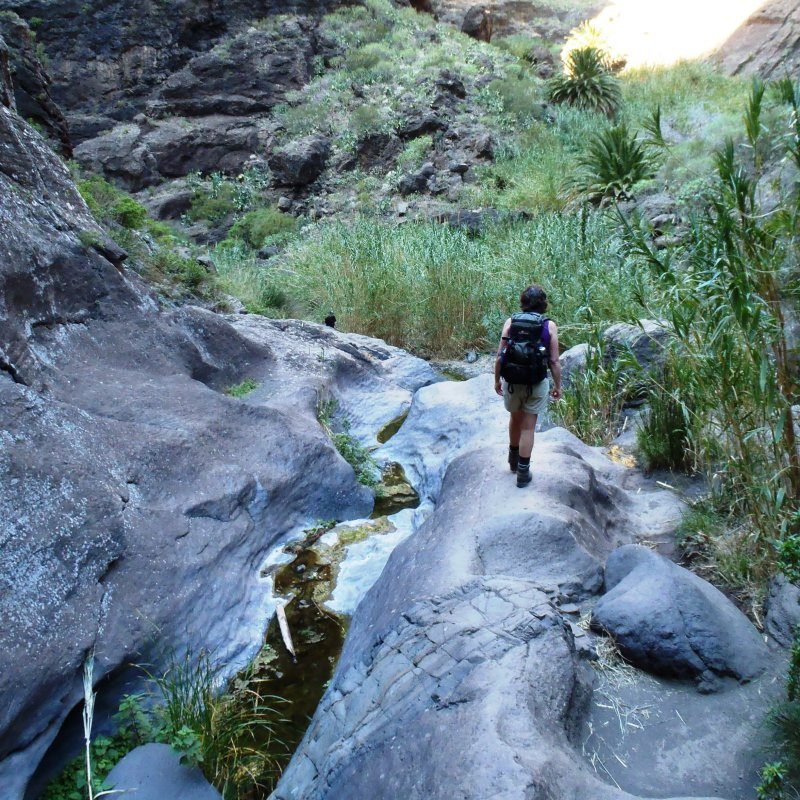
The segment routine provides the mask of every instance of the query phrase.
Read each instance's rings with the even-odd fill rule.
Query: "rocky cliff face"
[[[254,0],[181,0],[167,3],[136,0],[131,3],[72,0],[54,3],[43,0],[0,0],[0,10],[14,11],[27,20],[38,19],[44,21],[37,29],[37,38],[48,57],[51,74],[55,76],[54,95],[56,102],[69,111],[72,130],[78,141],[103,129],[112,127],[115,122],[129,120],[144,108],[153,91],[199,55],[206,53],[225,36],[232,36],[259,20],[278,14],[319,14],[340,3],[327,1],[310,3],[306,0],[288,0],[268,4]],[[243,83],[255,77],[251,74],[236,76]],[[285,54],[287,61],[292,56],[288,46]]]
[[[723,68],[731,74],[758,75],[764,78],[777,78],[796,75],[800,65],[800,7],[792,0],[772,0],[765,4],[742,25],[720,49],[716,57]]]
[[[435,378],[426,364],[378,343],[299,323],[251,323],[238,332],[235,322],[196,308],[161,309],[136,276],[123,270],[124,253],[104,238],[62,165],[40,136],[13,113],[9,74],[0,75],[0,298],[0,618],[0,776],[4,797],[21,798],[30,777],[81,695],[79,671],[88,652],[96,652],[96,677],[124,676],[128,663],[189,644],[206,647],[234,665],[259,643],[265,592],[258,577],[258,563],[272,541],[289,530],[318,519],[360,517],[372,508],[371,492],[359,485],[316,421],[317,397],[327,392],[347,404],[348,392],[387,396],[384,423],[396,416],[418,386]],[[260,386],[246,401],[228,397],[222,390],[248,375]]]

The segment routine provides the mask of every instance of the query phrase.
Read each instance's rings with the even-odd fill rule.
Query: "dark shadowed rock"
[[[788,646],[793,642],[796,630],[800,622],[800,589],[783,575],[778,573],[770,582],[766,605],[766,613],[765,626],[768,633],[781,645]]]
[[[156,117],[172,116],[202,116],[217,115],[242,116],[270,110],[285,99],[286,92],[301,88],[310,78],[315,51],[315,24],[306,17],[285,18],[280,23],[265,30],[252,29],[226,40],[209,51],[193,58],[184,68],[170,75],[147,103],[147,112]]]
[[[141,197],[141,201],[151,215],[160,220],[169,220],[178,219],[190,209],[194,195],[193,190],[180,186],[171,186],[153,195]]]
[[[303,186],[314,182],[324,171],[330,151],[330,140],[321,136],[308,136],[293,141],[280,149],[273,151],[268,160],[269,167],[272,171],[276,183],[287,186]]]
[[[359,167],[366,170],[378,168],[385,172],[389,170],[394,161],[401,151],[403,146],[401,140],[392,133],[372,133],[359,140],[357,144],[357,162]]]
[[[294,14],[312,18],[339,5],[338,0],[278,0],[266,6],[254,4],[251,0],[221,0],[211,3],[200,0],[177,0],[166,7],[148,0],[61,0],[57,4],[46,0],[0,0],[0,10],[13,10],[27,20],[42,19],[36,36],[47,54],[54,81],[53,98],[67,113],[73,133],[72,115],[102,116],[106,120],[100,129],[113,127],[116,122],[129,121],[151,101],[192,105],[192,92],[199,92],[199,113],[209,114],[208,106],[223,97],[226,83],[234,77],[222,74],[225,68],[242,71],[234,76],[238,89],[230,100],[241,108],[267,105],[284,91],[305,71],[305,53],[315,40],[312,32],[301,42],[302,36],[290,30],[292,23],[278,15]],[[197,70],[189,66],[194,59],[209,54],[217,44],[241,36],[240,52],[222,53],[218,62],[196,64]],[[157,92],[170,76],[188,68],[188,73],[178,80],[190,94],[161,98]],[[251,68],[257,44],[264,47],[264,76]],[[285,61],[281,59],[280,36],[286,35]],[[208,89],[195,81],[205,76],[209,78]],[[258,30],[250,34],[246,29],[256,21]],[[237,113],[227,109],[220,113]]]
[[[447,123],[435,113],[428,109],[418,109],[408,113],[406,117],[400,124],[398,131],[399,135],[404,139],[413,139],[428,134],[434,133],[447,129]]]
[[[426,162],[416,172],[402,176],[398,183],[398,192],[403,196],[415,193],[422,193],[429,189],[431,181],[435,174],[435,170],[434,165],[430,162]]]
[[[146,744],[131,751],[113,768],[105,782],[116,792],[130,793],[139,800],[165,800],[170,797],[176,800],[221,800],[221,794],[209,784],[198,767],[189,767],[181,763],[181,756],[166,744]]]
[[[54,143],[61,153],[67,158],[72,158],[72,145],[65,117],[51,95],[51,79],[36,49],[34,36],[28,26],[18,15],[11,12],[0,15],[0,31],[12,53],[11,68],[17,111],[23,118],[34,121]]]
[[[749,620],[718,590],[702,579],[647,548],[636,545],[626,545],[613,552],[606,564],[605,581],[606,593],[595,606],[591,625],[612,635],[624,656],[636,665],[662,675],[697,679],[701,688],[708,690],[718,687],[718,677],[731,677],[741,681],[752,680],[764,670],[767,657],[766,646]]]
[[[461,27],[462,32],[475,39],[486,42],[490,42],[492,37],[493,29],[493,18],[491,8],[484,5],[480,5],[469,8],[464,17]]]
[[[230,174],[240,172],[258,149],[258,130],[255,122],[234,117],[215,116],[189,120],[173,119],[148,123],[143,126],[132,123],[118,126],[110,132],[83,143],[75,149],[75,159],[88,170],[101,174],[130,191],[137,191],[160,182],[164,178],[183,177],[194,171],[206,174],[216,171]]]
[[[14,111],[16,110],[13,86],[9,69],[9,51],[4,39],[0,35],[0,104]]]

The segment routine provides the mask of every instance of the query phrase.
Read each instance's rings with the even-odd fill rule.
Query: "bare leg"
[[[538,415],[522,412],[518,412],[521,416],[519,423],[520,428],[519,445],[520,458],[530,458],[532,452],[534,441],[534,433]]]
[[[509,445],[514,448],[519,447],[522,428],[523,418],[526,416],[524,411],[510,412],[509,427]]]

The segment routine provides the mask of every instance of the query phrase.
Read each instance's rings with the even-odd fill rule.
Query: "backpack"
[[[532,312],[521,312],[512,315],[506,347],[502,355],[500,375],[511,385],[522,384],[529,386],[539,383],[546,378],[549,358],[549,352],[542,339],[546,318],[540,314]]]

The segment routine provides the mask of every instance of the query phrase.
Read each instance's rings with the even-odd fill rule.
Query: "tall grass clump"
[[[275,754],[281,743],[275,741],[273,722],[278,716],[273,704],[280,701],[276,698],[262,697],[251,688],[227,694],[221,676],[221,666],[215,663],[208,653],[188,651],[183,657],[173,656],[164,673],[146,673],[156,690],[159,740],[168,742],[184,753],[186,759],[199,765],[207,779],[218,789],[226,800],[244,800],[256,789],[267,789],[276,778],[279,771]]]
[[[285,285],[286,276],[274,267],[267,267],[258,261],[250,247],[240,242],[231,242],[226,246],[217,248],[212,252],[211,257],[217,272],[217,282],[221,291],[239,300],[248,312],[262,314],[266,316],[279,317],[286,316],[291,309]]]
[[[624,403],[629,400],[637,385],[639,369],[637,362],[630,352],[609,354],[599,328],[595,328],[587,347],[585,367],[578,369],[570,377],[562,398],[553,408],[553,416],[558,422],[584,441],[593,445],[606,444],[620,432]]]
[[[731,139],[715,154],[717,177],[706,208],[693,219],[687,242],[678,252],[657,251],[641,232],[628,227],[628,247],[648,265],[660,289],[661,313],[673,331],[676,355],[692,367],[680,376],[681,415],[692,418],[693,449],[702,454],[718,506],[727,508],[731,516],[746,521],[746,535],[740,538],[749,578],[762,579],[775,567],[776,550],[795,558],[791,544],[797,535],[800,500],[800,463],[792,414],[796,386],[790,366],[782,304],[798,270],[796,235],[800,213],[796,181],[770,212],[759,207],[759,154],[765,129],[759,121],[763,87],[755,83],[746,111],[746,147],[736,147]],[[791,125],[786,137],[786,160],[792,160],[792,149],[800,139]]]
[[[697,471],[700,456],[694,448],[697,437],[697,418],[693,411],[693,403],[686,393],[685,387],[692,384],[688,374],[693,368],[691,364],[674,357],[668,359],[662,369],[655,369],[644,381],[646,407],[637,429],[637,448],[648,470],[664,469],[691,472]]]
[[[427,355],[456,356],[471,348],[495,345],[504,320],[518,308],[519,291],[536,281],[547,287],[553,317],[558,321],[566,347],[581,340],[589,328],[584,310],[590,309],[597,325],[632,318],[647,280],[633,271],[620,253],[621,239],[610,216],[588,210],[585,215],[539,214],[530,220],[489,224],[476,236],[461,228],[433,223],[407,223],[399,226],[363,217],[350,225],[338,221],[319,226],[312,236],[293,244],[286,253],[292,302],[311,317],[333,308],[343,329],[362,332]]]

